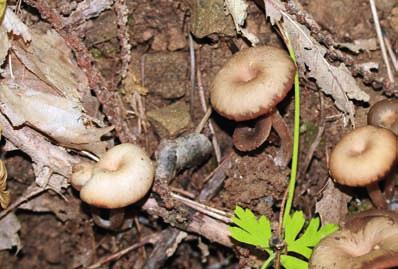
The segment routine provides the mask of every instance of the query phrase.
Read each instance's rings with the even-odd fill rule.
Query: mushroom
[[[345,224],[342,230],[336,232],[328,236],[321,240],[314,250],[311,257],[309,269],[369,269],[396,268],[398,265],[398,218],[397,214],[390,211],[382,210],[372,210],[367,212],[363,212],[356,216],[350,218]]]
[[[84,163],[76,165],[70,180],[73,187],[80,191],[80,198],[85,202],[92,206],[94,211],[94,220],[96,224],[104,228],[113,229],[120,227],[123,222],[124,211],[123,208],[138,201],[144,197],[150,189],[152,185],[154,177],[154,168],[152,163],[146,152],[136,145],[126,143],[118,145],[106,152],[97,163],[93,164]],[[99,216],[97,208],[102,208],[111,209],[109,214],[111,216],[109,221],[104,220]]]
[[[388,175],[390,171],[394,168],[397,158],[397,137],[389,130],[368,125],[364,127],[358,128],[345,135],[334,148],[330,155],[329,166],[329,171],[332,178],[339,184],[355,187],[356,186],[366,186],[371,200],[376,207],[385,209],[387,206],[386,200],[381,192],[378,183],[383,178]]]
[[[217,74],[213,82],[210,93],[211,104],[218,113],[227,118],[235,121],[240,122],[233,135],[233,143],[238,150],[245,151],[250,151],[255,149],[265,142],[270,132],[271,126],[275,129],[281,139],[281,148],[275,161],[280,166],[285,166],[289,162],[291,155],[291,136],[288,127],[276,109],[277,104],[287,95],[292,86],[296,70],[296,66],[285,51],[281,49],[267,46],[262,46],[245,49],[232,56]],[[253,127],[250,127],[250,120],[257,119]]]
[[[371,125],[386,128],[398,135],[398,99],[386,99],[378,102],[373,105],[369,111],[367,117],[367,121],[369,125]]]
[[[378,102],[373,105],[369,111],[367,117],[367,121],[369,125],[381,127],[388,129],[395,133],[395,135],[398,135],[398,99],[386,99]],[[397,172],[396,166],[387,177],[385,182],[384,191],[385,196],[388,201],[392,200],[393,196],[394,196],[396,176]]]

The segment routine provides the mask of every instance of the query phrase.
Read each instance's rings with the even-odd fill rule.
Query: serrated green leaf
[[[320,222],[319,218],[312,218],[304,231],[302,231],[305,221],[304,214],[300,211],[295,211],[293,216],[289,216],[286,220],[285,224],[285,240],[287,247],[288,252],[294,252],[299,254],[303,256],[308,259],[311,255],[312,251],[312,247],[317,245],[321,239],[337,230],[338,226],[334,224],[328,224],[324,226],[320,227]],[[302,233],[299,237],[300,231]]]
[[[271,227],[270,222],[265,216],[261,216],[258,220],[250,209],[244,209],[238,206],[237,206],[234,212],[235,216],[231,218],[232,222],[238,227],[232,226],[228,227],[231,234],[231,237],[238,241],[262,248],[264,250],[270,253],[269,242],[271,235]]]
[[[301,211],[295,211],[292,216],[290,216],[286,219],[286,223],[284,224],[285,228],[285,241],[288,245],[294,241],[303,227],[305,222],[305,218],[303,212]]]
[[[280,260],[284,268],[289,269],[308,269],[308,262],[306,262],[295,257],[288,255],[281,255]]]

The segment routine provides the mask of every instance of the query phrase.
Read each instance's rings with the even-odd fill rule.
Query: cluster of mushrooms
[[[112,148],[103,155],[97,163],[80,163],[75,166],[70,180],[71,185],[80,192],[80,198],[92,207],[94,222],[100,227],[113,230],[118,228],[124,223],[124,208],[135,203],[144,197],[149,191],[152,185],[154,178],[154,167],[149,157],[145,151],[136,145],[125,143],[116,146]],[[100,209],[109,209],[109,218],[103,218]]]
[[[376,208],[383,209],[387,208],[394,195],[395,185],[395,178],[397,159],[397,150],[398,144],[397,140],[398,130],[398,100],[382,100],[373,105],[368,114],[368,125],[354,130],[344,136],[331,152],[329,163],[329,172],[334,181],[340,184],[353,187],[366,187],[368,191],[370,199]],[[380,180],[384,180],[384,195],[382,192],[379,185]]]
[[[292,141],[290,132],[288,127],[284,120],[279,113],[276,106],[282,101],[291,89],[293,84],[296,67],[292,60],[284,50],[268,46],[261,46],[259,47],[253,47],[242,50],[232,56],[216,75],[210,90],[210,97],[213,108],[221,115],[238,123],[233,134],[233,144],[239,150],[245,152],[254,150],[261,146],[267,139],[273,126],[280,138],[281,142],[280,150],[274,160],[275,164],[279,166],[286,166],[290,160],[291,156]]]
[[[398,213],[387,209],[390,202],[394,195],[398,149],[398,100],[383,100],[373,105],[368,114],[368,125],[354,130],[344,136],[332,151],[329,163],[329,171],[333,179],[340,184],[355,187],[363,186],[367,188],[370,198],[376,209],[359,213],[349,218],[343,225],[341,230],[323,239],[314,250],[310,262],[310,269],[367,269],[398,268]],[[384,192],[380,190],[379,182],[384,178]]]

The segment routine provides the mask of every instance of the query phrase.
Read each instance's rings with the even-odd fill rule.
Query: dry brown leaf
[[[354,42],[350,43],[347,42],[343,43],[337,43],[338,47],[347,49],[352,52],[356,54],[358,54],[362,51],[370,51],[377,50],[378,48],[377,38],[370,38],[368,39],[362,39],[354,40]]]
[[[318,85],[324,93],[331,96],[335,101],[335,106],[349,116],[350,121],[354,124],[354,119],[355,109],[351,99],[365,102],[369,102],[369,96],[365,92],[361,90],[345,65],[341,64],[337,67],[330,64],[324,57],[327,51],[324,47],[319,44],[311,35],[308,29],[296,21],[293,17],[286,13],[282,4],[279,0],[265,0],[265,5],[267,17],[269,17],[272,24],[280,21],[287,33],[294,49],[297,59],[300,68],[303,72],[308,69],[307,76],[315,78]]]
[[[77,65],[73,58],[72,52],[66,44],[63,38],[53,30],[48,30],[45,34],[37,30],[31,30],[32,39],[29,44],[19,41],[12,43],[12,49],[23,64],[28,69],[43,81],[52,87],[61,95],[75,102],[80,102],[82,98],[89,90],[88,81],[83,71]]]
[[[351,200],[351,196],[348,195],[338,189],[330,178],[329,178],[325,189],[323,190],[322,197],[316,204],[316,213],[319,213],[321,220],[322,224],[331,223],[339,224],[345,217],[348,212],[347,204]]]
[[[65,98],[20,87],[17,85],[10,89],[6,84],[0,84],[0,109],[9,119],[13,126],[17,127],[26,124],[46,134],[60,144],[64,146],[80,150],[87,150],[99,154],[105,151],[105,143],[100,141],[101,136],[111,131],[114,127],[97,128],[87,126],[85,122],[87,118],[76,103]]]
[[[18,231],[22,228],[17,218],[14,213],[9,213],[9,214],[4,217],[5,218],[0,219],[0,251],[3,250],[10,249],[16,246],[18,251],[21,247],[21,243],[18,235]]]

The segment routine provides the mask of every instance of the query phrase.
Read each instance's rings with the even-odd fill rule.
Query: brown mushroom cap
[[[397,218],[389,216],[391,214],[381,215],[365,216],[365,219],[359,218],[355,218],[348,222],[343,229],[332,234],[322,239],[313,252],[310,262],[309,269],[370,269],[395,268],[398,264],[398,227]]]
[[[380,127],[386,128],[392,131],[398,136],[398,99],[386,99],[378,102],[373,105],[369,111],[367,118],[368,124]]]
[[[259,116],[270,112],[287,94],[290,90],[292,86],[296,68],[289,56],[284,50],[277,48],[266,46],[245,49],[233,55],[218,73],[215,78],[210,92],[211,102],[215,110],[220,114],[229,119],[237,121],[251,120]]]
[[[154,168],[150,159],[144,150],[135,145],[126,143],[118,145],[107,151],[97,163],[93,165],[79,165],[75,170],[71,178],[72,186],[78,189],[81,188],[80,193],[80,198],[87,203],[94,206],[102,208],[119,208],[127,206],[136,202],[145,196],[152,186],[154,175]]]
[[[333,179],[338,183],[349,186],[365,186],[371,183],[379,180],[389,173],[396,163],[397,139],[394,133],[386,129],[372,126],[365,126],[354,130],[343,137],[333,150],[330,156],[329,167],[329,171]]]

